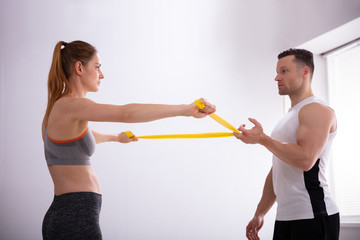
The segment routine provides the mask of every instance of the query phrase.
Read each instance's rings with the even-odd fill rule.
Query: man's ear
[[[310,75],[310,68],[308,66],[304,66],[303,71],[304,77],[306,75]]]
[[[81,61],[77,61],[75,64],[75,73],[78,75],[82,75],[83,69],[83,65]]]

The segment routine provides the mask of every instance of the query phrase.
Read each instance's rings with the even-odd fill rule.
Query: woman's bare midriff
[[[101,194],[101,191],[99,183],[94,171],[91,165],[51,165],[53,166],[48,166],[50,174],[53,180],[54,186],[55,195],[60,195],[65,193],[76,192],[93,192]]]

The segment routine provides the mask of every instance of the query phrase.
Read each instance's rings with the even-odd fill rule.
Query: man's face
[[[301,87],[303,83],[303,79],[301,77],[300,70],[297,66],[294,60],[296,58],[292,55],[281,58],[281,59],[278,60],[276,70],[277,74],[275,78],[275,82],[276,80],[278,84],[278,89],[279,95],[288,95],[295,94],[297,90]]]

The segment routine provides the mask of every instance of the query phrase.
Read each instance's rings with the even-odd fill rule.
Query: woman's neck
[[[87,92],[83,87],[80,82],[80,79],[69,79],[69,80],[71,87],[71,92],[67,95],[69,95],[74,98],[84,98],[86,96]]]

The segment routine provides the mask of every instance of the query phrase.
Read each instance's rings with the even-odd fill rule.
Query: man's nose
[[[276,75],[274,80],[276,81],[280,81],[280,77],[278,73],[277,75]]]

